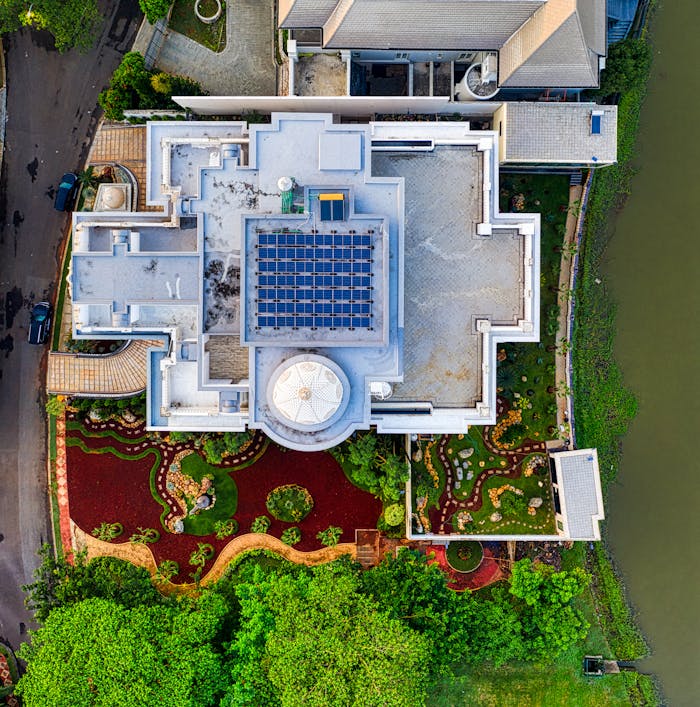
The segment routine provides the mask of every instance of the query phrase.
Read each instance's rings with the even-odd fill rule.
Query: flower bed
[[[311,495],[308,490],[300,486],[293,484],[288,484],[274,489],[267,495],[266,504],[267,509],[273,517],[284,522],[295,523],[300,521],[307,517],[313,508],[313,500]]]
[[[149,546],[158,564],[169,558],[179,563],[181,573],[172,579],[179,583],[190,581],[189,573],[195,570],[189,564],[190,555],[204,538],[186,533],[176,534],[165,532],[161,523],[163,508],[151,495],[150,478],[158,468],[164,455],[172,459],[176,450],[157,438],[152,440],[138,439],[139,452],[117,438],[93,437],[85,431],[74,427],[68,430],[67,469],[71,516],[78,526],[88,533],[103,522],[121,522],[125,532],[115,543],[135,533],[139,526],[162,529],[160,540]],[[269,444],[263,455],[252,464],[244,468],[215,467],[218,473],[229,475],[237,488],[238,496],[235,516],[239,523],[239,534],[248,533],[256,516],[267,515],[266,502],[268,494],[278,486],[295,484],[307,489],[314,499],[314,510],[298,524],[303,539],[295,548],[304,552],[323,547],[315,535],[332,525],[344,529],[339,542],[353,542],[356,528],[374,528],[382,509],[380,501],[350,483],[335,460],[328,453],[302,453]],[[268,533],[279,538],[288,524],[273,518]],[[212,534],[205,536],[217,554],[231,538],[218,539]],[[215,480],[219,496],[221,481]],[[220,499],[212,511],[219,507]]]

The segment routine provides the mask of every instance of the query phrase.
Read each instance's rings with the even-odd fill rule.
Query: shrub
[[[271,523],[270,519],[265,515],[256,517],[251,525],[250,531],[253,533],[267,533]]]
[[[166,583],[173,577],[179,573],[179,564],[173,560],[165,560],[159,564],[154,579],[160,583]]]
[[[521,440],[526,433],[527,429],[525,425],[521,423],[516,423],[506,428],[503,432],[500,438],[501,444],[509,446],[513,445]]]
[[[199,542],[196,550],[195,550],[190,554],[189,564],[201,568],[214,556],[214,547],[208,543],[203,543]]]
[[[595,92],[598,96],[605,97],[613,94],[626,92],[641,86],[646,82],[651,64],[651,48],[645,40],[631,37],[613,44],[609,47],[605,68],[602,72],[600,89]]]
[[[239,526],[238,521],[232,518],[225,521],[218,520],[214,523],[214,527],[217,539],[223,539],[233,535],[238,532]]]
[[[166,16],[173,0],[139,0],[139,4],[140,8],[145,15],[149,23],[153,24],[158,20]]]
[[[316,537],[320,541],[322,545],[330,547],[336,546],[338,543],[342,534],[342,528],[335,526],[329,526],[328,528],[318,533]]]
[[[276,518],[285,522],[299,522],[309,514],[313,507],[313,500],[311,494],[304,488],[297,485],[291,484],[278,487],[269,493],[266,500],[266,506],[269,512]]]
[[[297,527],[291,527],[284,530],[281,536],[280,539],[284,544],[291,546],[298,544],[302,538],[300,529]]]
[[[112,523],[102,522],[99,527],[93,529],[91,534],[100,540],[108,542],[120,536],[123,532],[123,526],[119,522]]]
[[[56,417],[63,415],[67,406],[66,396],[58,395],[56,396],[49,396],[46,406],[46,410],[49,415]]]
[[[157,542],[160,538],[160,534],[158,530],[151,528],[146,528],[138,527],[136,533],[129,537],[129,542],[141,544],[149,544]]]
[[[503,515],[518,515],[527,511],[528,502],[524,495],[517,495],[511,492],[506,492],[501,495],[500,500],[500,508]]]
[[[384,511],[384,518],[388,526],[397,526],[403,523],[405,519],[405,510],[403,504],[396,503],[388,506]]]
[[[239,433],[232,432],[210,435],[205,438],[202,447],[207,462],[211,464],[220,464],[225,457],[237,454],[251,438],[251,433],[247,431]]]

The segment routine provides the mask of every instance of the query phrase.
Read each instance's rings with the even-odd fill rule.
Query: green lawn
[[[217,520],[225,521],[233,516],[237,508],[237,486],[229,474],[230,470],[209,465],[197,452],[183,457],[181,464],[182,473],[192,477],[196,481],[200,482],[205,475],[210,474],[214,476],[213,484],[215,489],[216,503],[211,509],[201,511],[198,515],[188,516],[184,521],[184,532],[200,536],[208,535],[215,532],[214,524]]]
[[[194,0],[175,0],[168,28],[186,36],[215,52],[220,52],[226,47],[226,7],[224,1],[221,2],[223,11],[219,19],[214,24],[207,24],[200,21],[194,14]]]

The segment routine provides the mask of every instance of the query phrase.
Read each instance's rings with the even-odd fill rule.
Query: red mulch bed
[[[152,454],[138,460],[125,461],[109,453],[87,454],[74,445],[66,448],[68,486],[72,518],[83,531],[89,532],[103,522],[121,522],[125,532],[116,542],[123,541],[139,526],[157,528],[161,533],[160,540],[150,546],[158,563],[165,559],[173,559],[179,563],[181,571],[174,581],[182,582],[189,581],[189,557],[199,542],[210,542],[219,552],[231,539],[218,540],[213,536],[174,535],[165,531],[159,520],[163,507],[152,498],[149,485],[149,473],[155,459]],[[353,542],[355,528],[374,528],[381,511],[381,503],[371,495],[352,485],[329,453],[306,453],[282,449],[271,443],[261,458],[250,467],[230,472],[238,487],[238,508],[235,514],[242,532],[247,532],[254,518],[259,515],[269,515],[265,506],[266,495],[276,486],[292,483],[298,484],[308,489],[314,500],[314,508],[308,517],[297,524],[302,533],[302,541],[294,547],[305,552],[322,547],[315,534],[333,524],[343,529],[342,542]],[[80,437],[90,449],[111,446],[122,452],[125,445],[111,438],[88,438],[76,431],[69,431],[68,436]],[[292,525],[272,519],[269,534],[279,537],[284,529]]]
[[[449,578],[448,586],[457,591],[463,591],[467,589],[474,590],[481,588],[501,579],[504,577],[499,565],[490,549],[485,547],[483,561],[475,571],[468,573],[461,573],[454,570],[447,562],[445,545],[434,545],[427,549],[427,554],[434,553],[435,557],[429,562],[437,563]]]

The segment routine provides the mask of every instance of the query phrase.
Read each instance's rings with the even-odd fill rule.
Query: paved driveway
[[[212,95],[276,95],[276,64],[274,60],[274,0],[234,0],[227,3],[227,45],[222,52],[216,53],[177,32],[170,31],[165,38],[157,62],[157,68],[170,73],[185,75],[195,80]]]

